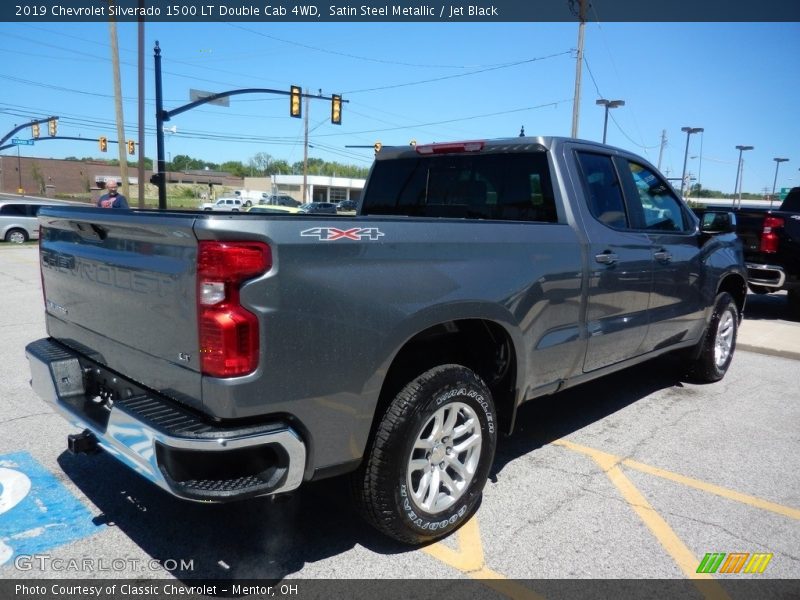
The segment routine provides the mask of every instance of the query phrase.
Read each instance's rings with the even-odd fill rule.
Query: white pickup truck
[[[230,211],[237,212],[243,210],[252,204],[250,200],[242,200],[241,198],[226,197],[220,198],[213,202],[202,203],[199,208],[204,211]]]

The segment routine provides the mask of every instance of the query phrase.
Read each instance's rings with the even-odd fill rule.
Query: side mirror
[[[707,211],[702,214],[700,227],[700,231],[705,233],[712,234],[735,233],[737,224],[736,220],[736,216],[733,212],[721,211]]]

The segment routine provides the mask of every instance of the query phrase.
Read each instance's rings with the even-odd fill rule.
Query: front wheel
[[[458,365],[443,365],[425,372],[403,388],[390,404],[378,427],[364,467],[357,475],[356,490],[364,515],[378,530],[403,543],[420,544],[448,535],[469,519],[477,510],[494,456],[496,441],[496,418],[491,394],[485,384],[473,371]]]
[[[701,344],[700,354],[689,364],[689,374],[691,379],[700,383],[707,383],[719,381],[724,377],[731,363],[735,349],[738,330],[739,318],[738,308],[732,296],[726,292],[722,292],[717,296],[712,316]]]

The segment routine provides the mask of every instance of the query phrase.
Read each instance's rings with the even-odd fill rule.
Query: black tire
[[[5,241],[11,243],[16,243],[20,244],[28,241],[29,237],[27,233],[24,229],[15,228],[8,231],[5,235]]]
[[[712,316],[701,344],[699,355],[691,361],[688,367],[688,373],[691,380],[700,383],[709,383],[719,381],[725,376],[734,355],[739,322],[739,313],[738,308],[732,296],[726,292],[722,292],[717,296]]]
[[[392,401],[378,426],[363,467],[355,474],[354,487],[363,515],[378,530],[403,543],[420,544],[448,535],[468,520],[477,510],[494,456],[497,437],[497,421],[490,392],[480,377],[465,367],[451,364],[436,367],[422,374],[405,386]]]

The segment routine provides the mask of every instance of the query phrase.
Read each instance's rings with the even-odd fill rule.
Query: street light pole
[[[739,196],[739,205],[741,205],[741,192],[739,191],[740,185],[740,176],[742,164],[742,155],[743,151],[755,149],[753,146],[741,145],[737,145],[735,148],[739,150],[739,157],[737,165],[737,170],[733,201],[732,208],[736,208],[737,191]]]
[[[790,159],[784,158],[776,158],[772,159],[776,162],[776,167],[774,180],[772,189],[772,193],[770,197],[770,208],[771,210],[774,199],[778,172],[779,166],[781,162],[786,162]]]
[[[686,142],[685,151],[681,181],[681,195],[683,198],[686,194],[685,189],[686,165],[687,167],[688,152],[689,142],[691,134],[704,132],[704,128],[696,127],[690,127],[682,127],[680,131],[686,132],[687,136]]]
[[[604,122],[603,135],[603,143],[606,144],[607,130],[608,114],[610,109],[620,107],[625,105],[625,100],[614,100],[600,99],[596,101],[596,105],[604,106],[605,110]]]
[[[18,171],[19,177],[18,194],[24,195],[24,191],[22,185],[22,177],[21,162],[20,147],[21,146],[17,145],[18,155]]]

